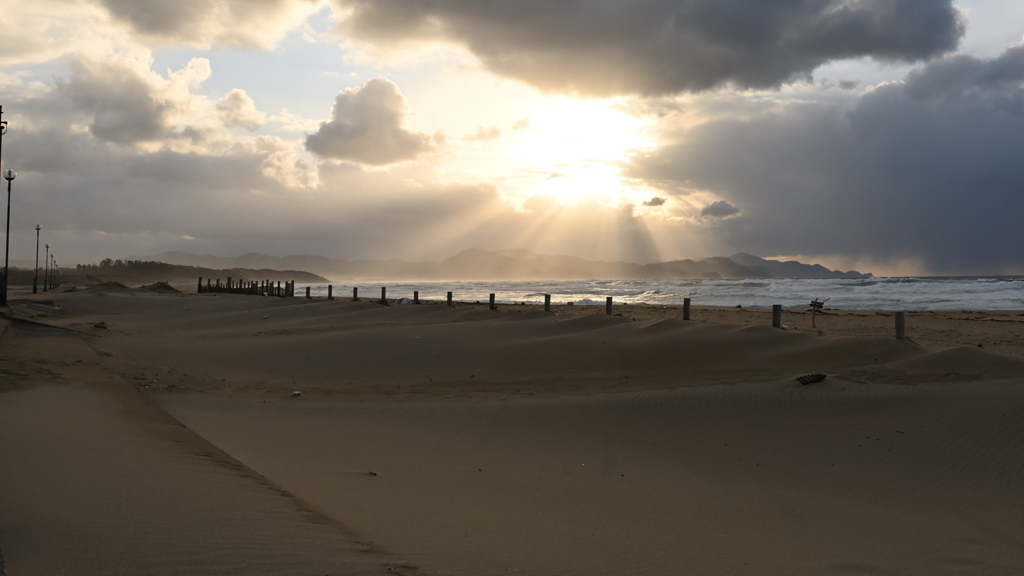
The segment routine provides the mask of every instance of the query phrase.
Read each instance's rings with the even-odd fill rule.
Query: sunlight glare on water
[[[552,294],[552,304],[603,305],[609,295],[617,303],[669,305],[681,305],[684,298],[691,298],[693,305],[768,307],[775,304],[791,307],[805,307],[813,298],[829,299],[826,308],[856,310],[1008,310],[1024,308],[1024,277],[957,277],[832,279],[665,280],[497,281],[378,281],[370,280],[334,285],[334,295],[340,298],[351,296],[352,286],[359,286],[360,296],[368,300],[379,296],[381,287],[386,286],[389,299],[411,298],[417,289],[421,300],[445,300],[447,291],[452,291],[456,302],[487,302],[490,293],[495,293],[497,303],[525,302],[529,304],[543,304],[543,294]],[[311,285],[312,296],[327,296],[327,285]],[[296,288],[296,294],[305,294],[305,285]]]

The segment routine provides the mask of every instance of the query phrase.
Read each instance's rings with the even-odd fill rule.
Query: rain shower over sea
[[[684,298],[691,298],[693,305],[764,307],[780,304],[786,307],[806,307],[812,299],[829,299],[826,308],[853,310],[1003,310],[1024,309],[1024,276],[1001,276],[997,277],[905,277],[854,279],[632,280],[521,281],[438,281],[350,280],[334,284],[334,295],[341,297],[350,296],[353,287],[358,287],[360,296],[368,299],[380,296],[380,287],[387,287],[388,299],[412,298],[413,291],[418,291],[421,300],[444,300],[450,290],[456,302],[488,302],[489,294],[494,293],[499,304],[542,304],[544,294],[551,294],[553,304],[603,305],[609,295],[619,304],[681,305]],[[327,296],[327,285],[310,285],[312,296]],[[305,285],[298,285],[296,294],[304,293]]]

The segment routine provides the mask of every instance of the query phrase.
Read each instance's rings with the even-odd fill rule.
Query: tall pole
[[[33,294],[37,293],[38,275],[38,261],[39,239],[41,226],[37,224],[35,228],[37,233],[37,245],[35,255],[35,263],[33,285]]]
[[[5,249],[5,264],[2,284],[0,284],[0,306],[7,306],[7,292],[9,277],[9,250],[10,228],[10,215],[11,187],[14,176],[13,170],[8,170],[3,174],[8,183],[7,188],[8,193],[7,202],[6,234]]]
[[[50,255],[51,260],[50,271],[51,271],[50,276],[51,289],[55,288],[56,284],[56,275],[55,254]]]
[[[8,270],[7,264],[6,253],[5,254],[5,264],[4,273],[0,281],[0,305],[7,305],[7,300]],[[2,136],[7,132],[7,122],[2,120],[2,106],[0,106],[0,166],[2,166]],[[7,217],[7,243],[9,248],[10,201],[10,180],[8,180],[8,194]]]
[[[45,270],[43,290],[46,293],[48,289],[49,275],[49,252],[50,244],[45,244],[46,251],[46,255],[44,260]]]

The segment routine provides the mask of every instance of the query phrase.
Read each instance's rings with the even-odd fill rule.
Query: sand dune
[[[59,295],[60,310],[44,313],[14,305],[15,313],[69,329],[35,336],[17,325],[0,343],[4,371],[1,457],[24,463],[26,473],[0,472],[0,486],[27,496],[1,499],[0,542],[10,569],[74,561],[99,574],[102,558],[122,553],[125,565],[148,569],[177,557],[225,574],[240,566],[257,573],[301,573],[334,562],[320,573],[380,571],[439,574],[1015,574],[1024,570],[1024,359],[976,346],[980,334],[1014,352],[1016,323],[1005,313],[913,315],[908,332],[944,338],[931,347],[881,336],[891,316],[852,312],[817,319],[825,334],[803,328],[804,316],[787,313],[785,331],[770,328],[765,311],[694,309],[695,321],[683,322],[672,308],[631,307],[620,317],[562,308],[556,316],[528,307],[381,306],[377,303],[214,295],[158,294],[110,287]],[[8,536],[35,524],[56,526],[61,513],[79,519],[110,517],[66,553],[43,555],[56,537],[39,530],[22,540]],[[141,524],[161,535],[162,549],[127,528]],[[823,383],[801,386],[794,377],[816,371],[829,375]],[[56,342],[70,350],[58,364],[46,353]]]

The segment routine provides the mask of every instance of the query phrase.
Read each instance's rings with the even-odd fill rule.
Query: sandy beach
[[[782,330],[770,327],[770,309],[694,307],[688,322],[678,307],[616,306],[611,317],[599,306],[558,306],[549,314],[533,306],[405,305],[217,294],[175,294],[102,285],[33,296],[14,290],[10,319],[0,322],[0,545],[8,574],[784,574],[1017,574],[1024,571],[1024,319],[1020,311],[907,313],[907,341],[894,340],[892,312],[832,311],[815,319],[803,310],[785,310]],[[813,372],[828,375],[823,383],[801,386],[794,378]]]

